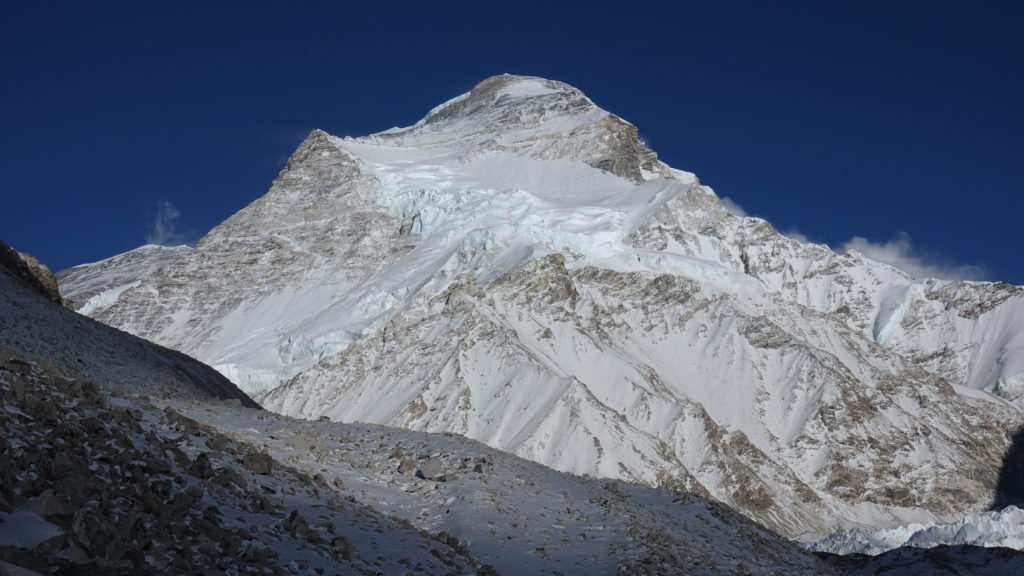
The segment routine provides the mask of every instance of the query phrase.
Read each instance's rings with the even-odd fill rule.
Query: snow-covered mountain
[[[109,291],[91,315],[107,323],[193,355],[217,368],[271,409],[292,416],[378,423],[431,432],[454,432],[564,471],[709,494],[789,536],[816,540],[841,527],[884,527],[911,522],[949,521],[989,505],[1011,434],[1021,423],[1024,403],[1024,289],[1004,284],[916,279],[882,263],[783,237],[762,219],[735,217],[693,175],[662,164],[629,123],[599,108],[577,89],[551,80],[503,75],[433,109],[418,124],[356,139],[311,132],[265,195],[212,230],[195,247],[135,278],[116,265],[98,276],[86,265],[74,273]],[[76,300],[89,291],[70,274],[62,274],[62,291]]]
[[[226,575],[340,574],[406,574],[490,576],[501,574],[839,574],[809,553],[720,505],[696,496],[563,474],[461,437],[425,434],[370,425],[300,421],[260,410],[211,368],[69,311],[29,277],[17,254],[0,242],[0,538],[0,573],[24,576],[55,574]]]

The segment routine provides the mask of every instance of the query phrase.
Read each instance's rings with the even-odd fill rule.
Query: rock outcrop
[[[0,264],[9,272],[48,300],[69,308],[71,307],[71,303],[62,297],[58,289],[57,279],[50,269],[29,254],[18,252],[0,240]]]

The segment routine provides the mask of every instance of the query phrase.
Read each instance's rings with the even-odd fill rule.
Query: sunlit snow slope
[[[351,140],[314,131],[299,147],[268,193],[215,228],[188,254],[138,279],[94,316],[111,324],[195,355],[258,396],[267,407],[290,415],[392,424],[419,430],[458,432],[561,470],[709,493],[790,536],[818,538],[838,527],[883,527],[907,522],[946,521],[989,504],[1010,432],[1020,424],[1024,371],[1024,297],[1021,288],[1000,284],[916,280],[887,265],[782,237],[765,220],[735,217],[693,175],[666,167],[637,137],[637,128],[597,107],[575,88],[548,79],[497,76],[435,109],[416,125]]]

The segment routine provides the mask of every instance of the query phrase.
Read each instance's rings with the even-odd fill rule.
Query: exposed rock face
[[[657,159],[657,154],[640,140],[637,127],[614,116],[608,116],[602,122],[607,128],[607,134],[602,137],[607,145],[607,156],[603,158],[589,162],[590,165],[628,179],[639,184],[645,181],[647,174],[662,174],[662,167]]]
[[[66,307],[70,307],[70,303],[60,296],[56,278],[50,269],[28,254],[18,252],[0,240],[0,265],[7,269],[10,273],[24,282],[34,290],[47,299]]]
[[[427,431],[459,433],[562,470],[710,494],[790,536],[819,538],[838,526],[885,525],[924,519],[946,520],[990,503],[1011,431],[1020,426],[1024,381],[1024,292],[1002,284],[916,280],[886,265],[782,237],[764,220],[734,217],[694,176],[663,165],[637,138],[636,128],[599,108],[572,86],[539,78],[499,76],[434,109],[417,125],[351,140],[315,131],[303,142],[267,194],[211,231],[189,255],[142,278],[96,318],[196,355],[232,377],[273,409],[296,417],[383,423]]]

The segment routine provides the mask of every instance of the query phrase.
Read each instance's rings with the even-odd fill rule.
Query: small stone
[[[224,452],[228,450],[228,444],[222,436],[214,434],[205,439],[206,446],[212,451],[216,453]]]
[[[84,465],[87,469],[87,465],[80,461],[80,459],[76,459],[67,451],[58,451],[54,456],[50,463],[50,473],[53,478],[61,478]],[[71,432],[65,432],[65,434],[71,434]]]
[[[342,535],[334,538],[331,543],[338,555],[343,559],[347,561],[351,561],[354,550],[354,546],[348,538]]]
[[[171,470],[171,465],[165,460],[148,454],[144,460],[144,468],[147,473],[154,474],[168,474]]]
[[[25,399],[27,391],[27,386],[26,382],[22,379],[16,379],[12,384],[13,391],[15,400],[22,403]]]
[[[297,510],[293,510],[287,519],[283,522],[282,526],[288,531],[299,537],[303,538],[310,542],[319,543],[322,539],[318,531],[310,527],[306,518],[299,514]]]
[[[216,472],[206,453],[202,453],[198,455],[193,463],[193,468],[196,475],[197,476],[202,479],[208,479],[214,476]]]
[[[446,532],[442,531],[436,535],[437,540],[447,545],[454,550],[461,553],[468,553],[468,546],[463,542]]]
[[[227,468],[221,471],[212,479],[213,483],[227,487],[232,485],[243,489],[247,487],[247,482],[244,477],[234,470]]]
[[[115,559],[119,556],[114,536],[111,531],[115,528],[104,518],[92,510],[82,509],[75,513],[71,527],[71,531],[76,541],[93,556]]]

